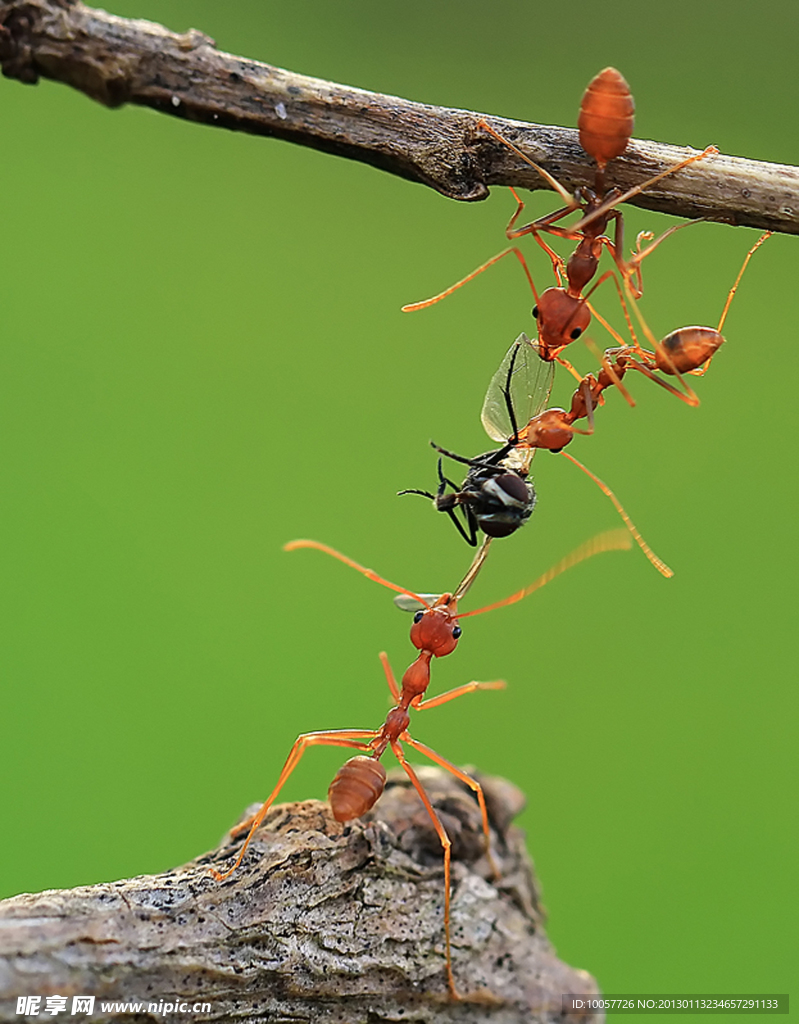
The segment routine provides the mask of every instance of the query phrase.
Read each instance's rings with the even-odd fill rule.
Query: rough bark
[[[5,75],[33,85],[42,77],[58,80],[109,106],[134,103],[205,124],[285,139],[369,164],[433,188],[454,200],[486,199],[489,185],[515,185],[533,190],[547,187],[534,170],[476,126],[480,113],[426,105],[305,76],[267,64],[217,51],[213,40],[195,29],[179,35],[151,22],[120,18],[71,0],[0,0],[0,64]],[[721,155],[697,163],[634,199],[634,204],[684,217],[699,217],[799,234],[799,168]],[[489,122],[571,189],[593,183],[594,165],[578,144],[576,130],[491,117]],[[611,163],[613,183],[626,190],[695,152],[684,147],[634,140],[625,155]]]
[[[442,858],[440,844],[423,807],[404,774],[391,773],[385,794],[367,818],[342,826],[331,817],[327,804],[315,801],[275,806],[256,836],[240,869],[222,884],[210,877],[208,867],[228,865],[242,840],[225,839],[217,849],[162,875],[16,897],[0,902],[0,1021],[16,1021],[17,996],[49,995],[75,995],[95,995],[94,1020],[157,1019],[145,1009],[135,1016],[101,1009],[100,1000],[211,1002],[211,1012],[185,1012],[192,1021],[312,1021],[316,1024],[376,1024],[383,1021],[423,1021],[427,1024],[516,1024],[551,1021],[560,1016],[562,993],[596,993],[593,978],[558,961],[543,931],[540,896],[521,832],[509,823],[524,803],[519,791],[505,781],[483,777],[502,877],[493,880],[484,852],[479,812],[471,791],[440,769],[420,769],[421,777],[453,840],[453,956],[456,979],[466,998],[457,1003],[448,995],[444,971]]]

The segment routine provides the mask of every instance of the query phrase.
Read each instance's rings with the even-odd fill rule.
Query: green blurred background
[[[299,731],[379,725],[388,702],[377,653],[386,648],[398,673],[411,661],[408,624],[384,591],[316,552],[281,553],[281,543],[298,535],[323,539],[410,588],[451,588],[470,555],[445,518],[397,489],[435,483],[429,438],[468,454],[488,447],[477,416],[487,382],[511,340],[530,324],[530,296],[518,267],[509,261],[436,308],[410,316],[398,307],[442,289],[500,248],[513,200],[499,188],[485,204],[458,204],[388,174],[285,143],[208,129],[132,107],[112,112],[48,81],[34,88],[2,80],[2,362],[0,378],[3,733],[2,894],[161,871],[212,846],[248,803],[265,797]],[[795,238],[775,236],[753,261],[725,328],[729,343],[699,386],[703,405],[693,411],[641,379],[631,382],[640,404],[632,411],[614,395],[598,417],[598,432],[571,449],[614,488],[649,542],[677,573],[663,581],[638,552],[608,555],[568,573],[531,601],[467,622],[458,655],[435,665],[433,692],[473,679],[507,678],[508,692],[474,695],[417,720],[414,733],[450,759],[511,778],[529,794],[523,821],[544,887],[552,938],[563,958],[594,973],[605,991],[788,992],[794,965],[793,736],[796,477]],[[222,48],[316,76],[423,101],[572,126],[586,81],[607,63],[623,69],[638,101],[636,136],[797,164],[796,3],[618,3],[613,6],[396,0],[273,4],[228,0],[118,0],[113,12],[208,32]],[[619,525],[610,503],[566,461],[541,454],[534,465],[540,505],[527,529],[497,548],[473,598],[483,604],[527,583],[589,535]],[[658,335],[687,323],[714,323],[755,230],[705,225],[680,234],[648,261],[644,309]],[[323,797],[342,752],[313,750],[284,791],[287,798]],[[628,236],[670,220],[631,209]],[[538,191],[527,209],[536,216],[554,207],[551,195]],[[533,252],[534,273],[547,284],[547,261]],[[595,360],[575,346],[574,360],[585,371]],[[610,291],[599,306],[619,321]]]

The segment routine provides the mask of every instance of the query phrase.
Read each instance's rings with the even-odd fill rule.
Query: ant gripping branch
[[[461,998],[453,975],[450,927],[450,838],[403,750],[404,743],[453,774],[473,790],[479,804],[488,857],[495,875],[499,875],[490,848],[490,830],[485,800],[480,784],[427,746],[409,736],[410,710],[430,709],[477,690],[505,688],[504,681],[470,682],[429,699],[423,699],[430,682],[431,658],[446,656],[455,650],[462,632],[459,620],[520,601],[569,568],[601,552],[628,549],[632,545],[625,531],[613,531],[598,535],[581,546],[531,584],[500,601],[474,610],[459,613],[458,607],[485,562],[491,540],[486,539],[454,592],[435,596],[417,594],[387,580],[325,544],[310,540],[296,540],[284,546],[287,551],[309,548],[326,553],[401,596],[404,603],[410,600],[415,611],[409,638],[419,653],[397,684],[385,651],[379,655],[394,704],[381,728],[330,730],[301,734],[293,745],[275,787],[258,812],[233,830],[231,835],[248,834],[233,865],[225,873],[212,869],[213,876],[220,881],[228,877],[240,865],[253,836],[307,748],[316,745],[348,747],[361,751],[342,766],[332,781],[328,793],[334,818],[343,823],[360,817],[373,807],[384,790],[386,774],[380,759],[390,746],[424,804],[443,848],[445,897],[444,918],[447,981],[452,998]]]
[[[451,294],[507,255],[513,253],[521,264],[535,298],[533,314],[537,322],[539,351],[542,360],[556,360],[571,369],[570,364],[559,355],[572,342],[583,334],[592,317],[587,299],[599,285],[609,278],[614,279],[630,331],[634,334],[621,287],[612,270],[606,271],[586,294],[585,289],[596,273],[602,249],[607,248],[624,282],[637,279],[633,291],[639,298],[642,292],[640,264],[663,240],[684,225],[676,225],[665,232],[642,252],[640,243],[645,234],[640,235],[634,261],[623,260],[623,215],[617,206],[694,162],[719,153],[713,146],[691,156],[624,193],[617,188],[605,189],[604,173],[608,162],[625,151],[632,135],[634,104],[627,82],[615,68],[607,67],[590,82],[582,99],[578,121],[580,142],[586,153],[596,161],[595,189],[581,188],[572,197],[561,183],[481,118],[478,127],[509,148],[537,171],[565,202],[565,206],[522,227],[515,227],[525,204],[511,187],[517,206],[504,232],[510,242],[530,233],[550,258],[557,283],[539,294],[523,253],[513,244],[490,259],[459,281],[432,298],[404,306],[402,311],[411,312],[426,308]],[[577,242],[577,247],[565,265],[566,287],[562,285],[563,261],[543,240],[541,232]],[[560,227],[557,222],[577,210],[583,214],[579,222],[571,227]],[[611,220],[615,221],[614,240],[610,239],[605,233]]]

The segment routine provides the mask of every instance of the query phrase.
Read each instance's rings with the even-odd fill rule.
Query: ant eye
[[[582,332],[582,328],[576,328],[572,330],[570,335],[571,339],[575,340],[581,336]]]
[[[459,639],[462,634],[462,630],[460,626],[455,626],[452,631],[452,635],[455,640]]]
[[[413,619],[414,623],[419,623],[422,619],[424,617],[424,613],[423,611],[419,611],[417,612],[416,612]]]
[[[532,316],[536,319],[538,318],[539,312],[537,305],[533,307],[532,312]]]

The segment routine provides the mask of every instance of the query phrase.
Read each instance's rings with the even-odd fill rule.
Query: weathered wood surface
[[[427,105],[305,76],[261,62],[217,51],[213,40],[195,29],[180,35],[152,22],[120,18],[71,0],[0,0],[0,64],[5,75],[34,85],[41,76],[62,82],[111,107],[129,103],[144,105],[170,115],[210,125],[284,139],[363,162],[431,187],[454,200],[486,199],[489,185],[513,185],[533,190],[548,187],[533,169],[477,127],[478,112]],[[634,204],[684,217],[701,217],[789,233],[799,233],[799,168],[721,155],[695,164],[634,199]],[[578,144],[576,130],[489,117],[490,123],[558,178],[570,190],[593,182],[594,165]],[[634,140],[625,155],[611,163],[612,182],[626,190],[694,152],[684,147]]]
[[[391,773],[385,795],[367,818],[344,826],[334,821],[326,804],[314,800],[273,808],[240,869],[221,884],[209,877],[208,865],[225,866],[242,841],[225,840],[217,849],[162,875],[16,897],[0,902],[0,1021],[16,1021],[17,996],[55,996],[95,995],[94,1021],[122,1019],[120,1011],[102,1011],[101,1001],[211,1003],[210,1013],[186,1012],[186,1020],[209,1021],[313,1022],[317,1024],[377,1024],[384,1021],[414,1021],[429,1024],[525,1024],[559,1019],[563,992],[596,993],[594,979],[558,960],[542,929],[543,910],[522,833],[509,823],[524,802],[518,790],[503,780],[482,777],[494,829],[494,851],[503,874],[493,880],[484,853],[478,808],[471,792],[446,773],[433,768],[419,771],[453,840],[453,932],[455,976],[467,999],[457,1003],[448,996],[444,969],[442,860],[440,846],[420,801],[403,774]],[[144,1009],[129,1019],[158,1019]]]

